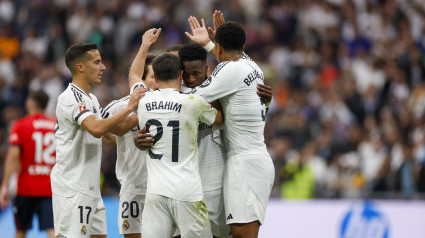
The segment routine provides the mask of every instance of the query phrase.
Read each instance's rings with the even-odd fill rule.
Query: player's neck
[[[181,85],[180,80],[169,80],[167,81],[159,81],[159,89],[163,89],[172,88],[178,90],[180,92],[181,89],[180,88]]]
[[[73,77],[72,83],[81,89],[88,95],[90,94],[92,87],[92,85],[88,84],[85,80],[78,77]]]
[[[40,109],[34,107],[34,108],[29,107],[28,110],[28,114],[30,115],[39,114],[43,114],[44,112],[44,110]]]
[[[223,51],[222,55],[221,56],[222,61],[236,61],[243,57],[243,52],[241,51]]]

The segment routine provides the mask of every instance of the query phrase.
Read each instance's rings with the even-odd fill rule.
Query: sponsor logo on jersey
[[[230,215],[228,215],[226,220],[234,219],[233,218],[233,217],[231,213],[228,214]]]
[[[128,220],[124,220],[122,226],[122,227],[124,230],[128,230],[130,228],[130,224],[129,224]]]
[[[85,225],[83,225],[80,231],[81,233],[81,235],[86,235],[87,233],[87,229]]]
[[[212,78],[211,76],[209,77],[198,87],[202,88],[206,87],[211,84]]]
[[[78,103],[79,111],[80,112],[85,111],[87,109],[86,104],[85,102],[81,102],[83,103]]]

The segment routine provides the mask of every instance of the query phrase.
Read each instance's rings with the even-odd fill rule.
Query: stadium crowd
[[[64,54],[67,47],[76,42],[92,42],[99,46],[106,69],[100,85],[93,89],[102,106],[128,94],[127,71],[137,51],[143,32],[152,27],[164,29],[162,35],[153,47],[153,52],[161,52],[175,45],[190,42],[183,32],[189,31],[187,19],[191,15],[205,18],[207,25],[212,26],[212,12],[217,8],[223,12],[226,19],[242,22],[247,34],[246,53],[263,68],[267,83],[273,87],[273,102],[268,112],[265,133],[266,142],[275,164],[276,178],[272,196],[288,199],[333,198],[371,198],[418,199],[425,191],[425,2],[420,0],[194,0],[96,1],[92,0],[0,0],[0,164],[3,164],[8,146],[8,137],[11,123],[26,114],[24,104],[30,90],[44,89],[51,97],[47,110],[48,115],[55,116],[56,98],[71,80],[71,75],[64,62]],[[115,174],[116,148],[105,144],[102,162],[102,171],[104,176],[103,191],[104,195],[116,195],[120,189]],[[216,62],[209,58],[212,69]]]

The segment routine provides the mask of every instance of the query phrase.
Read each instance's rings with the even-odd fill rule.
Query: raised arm
[[[210,33],[212,38],[214,39],[217,28],[221,25],[225,23],[224,17],[221,11],[215,10],[213,16],[214,30],[210,27],[206,28],[205,24],[204,19],[201,19],[201,25],[195,17],[191,16],[189,17],[188,22],[192,32],[192,34],[185,32],[186,35],[194,42],[202,46],[217,60],[217,54],[216,56],[215,46],[208,36],[208,32]]]
[[[136,56],[130,68],[129,73],[129,88],[131,89],[133,85],[137,83],[142,81],[142,77],[144,72],[144,67],[147,54],[150,47],[153,43],[155,43],[158,38],[158,37],[161,32],[161,28],[157,29],[153,28],[147,31],[146,31],[142,37],[142,43]]]
[[[186,36],[192,41],[204,47],[217,61],[217,57],[216,52],[214,49],[215,47],[209,37],[207,28],[206,28],[204,19],[201,19],[201,25],[199,22],[195,17],[191,16],[188,18],[188,22],[192,32],[192,34],[185,32]]]
[[[140,87],[135,89],[133,93],[130,95],[130,99],[126,108],[121,111],[115,115],[106,119],[96,119],[96,117],[92,115],[87,117],[81,124],[83,127],[85,129],[96,138],[101,138],[105,134],[110,131],[118,125],[121,121],[125,120],[130,113],[136,110],[140,99],[143,96],[146,89],[140,88]]]
[[[215,10],[214,14],[213,15],[213,19],[214,29],[213,29],[210,27],[208,27],[208,31],[215,42],[215,35],[217,28],[221,25],[225,23],[224,16],[220,11]]]

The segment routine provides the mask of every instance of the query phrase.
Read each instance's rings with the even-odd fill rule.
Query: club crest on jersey
[[[80,112],[85,111],[87,109],[86,104],[85,102],[81,102],[83,103],[78,103],[79,111]]]
[[[81,232],[81,235],[86,235],[87,233],[87,229],[85,225],[83,225],[80,232]]]
[[[128,220],[124,220],[122,226],[122,227],[124,230],[128,230],[130,228],[130,224],[129,224]]]
[[[199,87],[203,88],[206,87],[211,84],[212,78],[211,76],[203,82]]]

